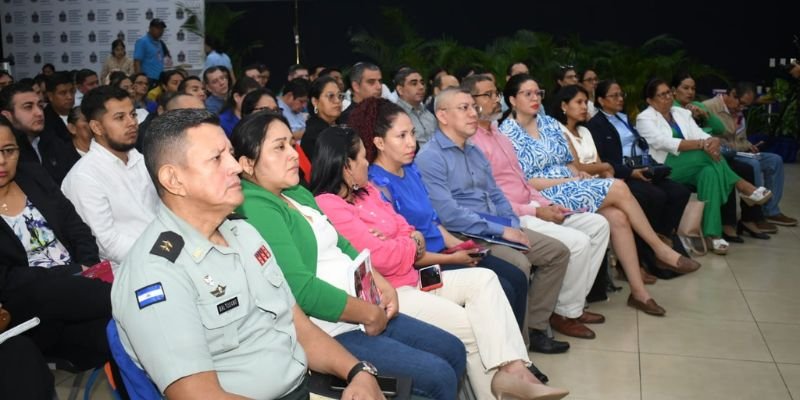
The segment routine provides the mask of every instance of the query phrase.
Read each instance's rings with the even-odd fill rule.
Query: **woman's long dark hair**
[[[255,107],[259,100],[263,97],[270,97],[274,100],[277,105],[277,99],[272,91],[266,88],[261,88],[250,92],[246,94],[242,102],[241,111],[241,115],[244,116],[251,114],[255,111]]]
[[[536,81],[530,74],[518,74],[511,77],[508,81],[503,91],[504,100],[509,109],[502,115],[500,123],[510,116],[514,117],[516,116],[513,110],[510,98],[515,97],[524,83],[530,80]]]
[[[555,96],[554,104],[558,105],[557,111],[554,106],[554,113],[549,114],[554,118],[566,126],[567,122],[567,117],[565,112],[559,107],[564,103],[568,103],[578,95],[578,93],[582,93],[588,98],[588,91],[580,85],[568,85],[561,88]],[[583,121],[576,124],[581,125],[587,121]]]
[[[357,196],[364,194],[366,189],[360,188],[354,191],[345,181],[343,174],[349,160],[355,160],[362,144],[359,135],[351,128],[344,126],[332,126],[322,131],[317,139],[314,158],[312,166],[312,174],[309,188],[315,196],[326,193],[338,195],[344,187],[347,196],[352,193]]]
[[[282,114],[265,110],[248,115],[243,117],[234,129],[230,138],[234,153],[234,156],[237,160],[243,156],[257,163],[270,124],[276,121],[280,121],[288,127],[288,122]]]

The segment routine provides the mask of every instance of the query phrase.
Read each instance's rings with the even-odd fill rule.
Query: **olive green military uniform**
[[[173,382],[183,377],[206,371],[216,371],[222,388],[229,392],[255,399],[274,399],[285,395],[301,385],[307,369],[306,355],[297,340],[292,311],[295,301],[271,250],[255,229],[243,220],[225,220],[218,229],[229,247],[214,244],[160,203],[157,216],[137,241],[120,267],[116,270],[112,294],[113,312],[124,348],[134,361],[146,371],[162,392]]]

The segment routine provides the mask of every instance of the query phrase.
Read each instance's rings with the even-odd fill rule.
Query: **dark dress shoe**
[[[730,243],[744,243],[744,240],[739,236],[731,236],[724,233],[723,232],[722,237],[723,239]]]
[[[758,230],[754,230],[749,227],[740,221],[737,226],[737,234],[741,235],[744,231],[750,236],[757,239],[766,240],[770,239],[770,236],[767,234]]]
[[[663,308],[656,303],[654,299],[650,299],[646,302],[642,302],[634,298],[631,293],[628,298],[627,305],[637,309],[647,314],[657,316],[664,316],[666,312]]]
[[[528,368],[528,369],[541,383],[545,384],[549,381],[549,377],[543,373],[532,363],[531,364]]]
[[[605,322],[605,317],[601,314],[585,311],[578,319],[579,322],[586,324],[600,324]]]
[[[768,234],[773,234],[778,233],[778,226],[765,220],[761,220],[761,221],[756,222],[756,227],[761,231]]]
[[[549,337],[545,332],[537,329],[529,329],[529,351],[547,354],[557,354],[566,352],[570,346],[568,342],[559,341]]]
[[[573,318],[569,318],[553,313],[549,319],[551,327],[556,331],[568,336],[585,339],[593,339],[597,336],[591,329],[587,328],[584,324]]]

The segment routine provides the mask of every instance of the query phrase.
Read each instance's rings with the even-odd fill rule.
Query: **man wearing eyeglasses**
[[[546,353],[560,353],[568,350],[569,343],[554,340],[545,333],[549,324],[549,318],[555,307],[563,282],[570,256],[570,250],[556,239],[520,227],[520,221],[504,194],[498,187],[492,174],[491,166],[481,151],[470,142],[477,131],[482,108],[478,106],[469,91],[459,88],[447,88],[436,97],[434,105],[439,126],[433,137],[420,151],[415,161],[419,169],[433,205],[441,220],[443,226],[450,231],[492,239],[501,239],[519,244],[527,249],[524,253],[505,245],[487,244],[494,255],[514,264],[529,277],[532,265],[537,266],[528,300],[528,325],[531,350]]]
[[[414,69],[406,67],[399,70],[395,76],[396,91],[398,95],[397,105],[401,107],[410,117],[415,129],[416,139],[420,148],[430,140],[437,127],[437,122],[435,116],[423,106],[423,101],[425,94],[425,83],[420,73]]]
[[[586,297],[591,289],[604,257],[609,238],[609,226],[604,217],[593,213],[582,213],[568,214],[569,209],[548,200],[526,181],[511,141],[499,131],[496,121],[500,118],[499,94],[494,83],[487,76],[471,76],[462,81],[462,88],[469,90],[480,108],[477,133],[470,139],[483,153],[491,165],[493,177],[520,219],[520,225],[528,229],[557,239],[570,249],[570,260],[553,315],[549,318],[552,328],[565,335],[590,339],[595,337],[595,333],[584,324],[604,322],[604,316],[583,310]]]
[[[55,182],[60,184],[71,168],[81,158],[70,143],[64,142],[55,135],[52,130],[45,129],[45,120],[42,102],[31,85],[23,82],[9,85],[0,92],[0,112],[12,123],[20,148],[20,163],[33,162],[41,164]]]

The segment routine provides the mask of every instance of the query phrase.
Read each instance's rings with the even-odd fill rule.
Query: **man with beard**
[[[92,90],[86,94],[80,107],[94,136],[88,153],[76,164],[63,181],[62,190],[83,220],[91,229],[96,239],[101,259],[107,259],[118,265],[135,241],[154,217],[158,202],[157,194],[147,172],[143,157],[134,147],[137,139],[137,121],[132,100],[127,92],[116,87],[104,86]]]
[[[395,76],[395,81],[398,98],[396,104],[406,111],[414,125],[417,142],[419,147],[421,147],[430,140],[437,127],[437,121],[435,116],[423,106],[423,102],[425,95],[425,82],[419,72],[411,68],[405,67],[399,70]]]
[[[54,182],[60,183],[80,157],[69,142],[65,142],[58,138],[52,129],[45,129],[45,113],[40,98],[30,83],[20,82],[4,88],[0,95],[0,112],[12,123],[17,140],[20,147],[20,163],[37,163],[42,165]]]

